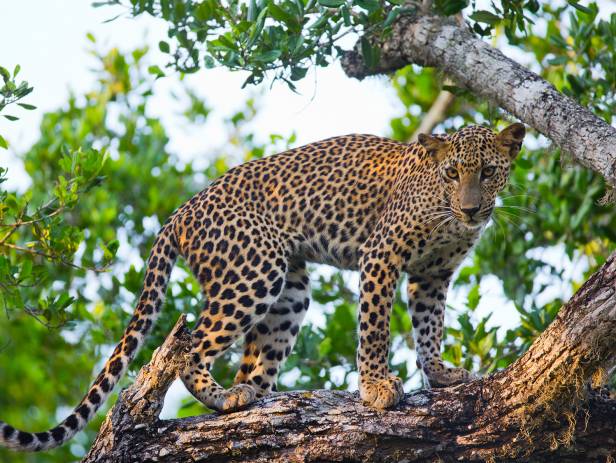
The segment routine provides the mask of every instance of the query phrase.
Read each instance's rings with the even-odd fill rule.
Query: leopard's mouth
[[[456,220],[466,228],[470,230],[476,230],[485,226],[490,219],[491,213],[493,208],[489,208],[476,215],[472,218],[468,218],[467,216],[460,216],[456,214],[455,215]]]

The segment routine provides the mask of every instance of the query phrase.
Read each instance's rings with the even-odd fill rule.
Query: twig
[[[441,91],[432,105],[429,110],[423,118],[419,126],[408,141],[411,142],[416,142],[419,134],[423,133],[430,134],[438,124],[446,118],[447,111],[451,106],[455,99],[455,95],[447,90],[441,90]]]
[[[86,267],[74,264],[61,257],[57,255],[51,254],[35,249],[31,249],[10,243],[0,243],[0,247],[4,247],[9,248],[14,250],[32,255],[36,255],[47,259],[52,261],[56,261],[66,266],[77,269],[81,270],[92,271],[97,273],[101,273],[105,271],[109,268],[109,264],[102,267]]]

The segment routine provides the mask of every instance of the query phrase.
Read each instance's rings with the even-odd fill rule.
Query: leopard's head
[[[519,152],[525,133],[524,124],[514,123],[498,133],[482,126],[469,126],[447,136],[438,135],[434,136],[420,134],[418,140],[433,161],[444,193],[444,205],[458,222],[470,229],[480,228],[488,221],[494,208],[497,195],[507,184],[512,162]]]

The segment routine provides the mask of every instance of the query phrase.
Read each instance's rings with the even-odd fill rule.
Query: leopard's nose
[[[478,212],[480,208],[480,206],[473,206],[475,207],[465,208],[461,208],[461,211],[465,214],[471,219],[472,219],[474,214]]]

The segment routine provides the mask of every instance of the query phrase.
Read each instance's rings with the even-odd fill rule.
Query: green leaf
[[[159,47],[160,51],[164,53],[168,53],[170,52],[170,48],[169,44],[165,41],[161,41],[163,40],[159,41]]]
[[[36,108],[36,106],[24,103],[17,103],[17,105],[27,110],[35,110]]]
[[[589,198],[583,202],[581,206],[573,216],[571,220],[571,227],[574,229],[580,226],[583,220],[588,214],[593,206],[593,201]]]
[[[318,347],[319,355],[323,357],[330,353],[332,349],[332,338],[328,337],[323,340]]]
[[[15,121],[19,120],[19,118],[15,116],[9,115],[4,115],[5,118],[11,121]]]
[[[554,58],[552,58],[547,61],[549,65],[551,65],[555,66],[567,64],[569,62],[569,58],[566,56],[558,56]]]
[[[381,6],[378,0],[355,0],[355,4],[360,7],[366,10],[371,14],[376,11],[380,9]]]
[[[488,24],[492,26],[498,24],[502,18],[488,11],[484,10],[479,10],[470,15],[470,19],[472,19],[479,22]]]
[[[235,51],[239,51],[236,43],[228,37],[225,35],[220,35],[219,37],[211,42],[214,45],[221,48]]]
[[[282,8],[271,2],[268,6],[268,10],[272,18],[278,21],[282,22],[292,29],[296,29],[298,25],[298,22],[295,17],[294,17]]]
[[[262,31],[267,17],[268,9],[263,9],[259,14],[255,23],[251,28],[248,42],[246,47],[250,49],[254,44],[260,35]]]
[[[454,15],[458,13],[468,5],[468,0],[437,0],[435,4],[436,10],[447,16]]]
[[[113,240],[108,243],[107,244],[102,246],[104,254],[104,258],[107,262],[108,261],[112,259],[116,256],[119,246],[119,241],[117,240]]]
[[[293,67],[291,71],[291,80],[295,81],[300,80],[305,77],[306,74],[308,70],[307,68],[297,67]]]
[[[254,60],[266,63],[272,62],[279,58],[282,54],[281,50],[270,50],[268,51],[260,54],[252,55]]]
[[[586,14],[590,15],[594,14],[593,10],[589,8],[579,4],[577,1],[572,0],[568,0],[568,4],[575,8],[576,9]]]
[[[29,259],[23,261],[23,264],[20,273],[20,279],[24,280],[30,276],[32,272],[32,261]]]
[[[337,8],[345,4],[345,0],[318,0],[318,3],[323,6],[331,8]]]
[[[556,45],[565,50],[569,48],[569,45],[560,35],[552,34],[549,36],[549,40]]]
[[[371,45],[370,41],[366,37],[362,37],[361,41],[361,45],[362,55],[366,64],[367,68],[375,68],[379,61],[379,50]]]
[[[5,84],[9,82],[11,77],[10,73],[9,72],[6,68],[0,66],[0,74],[2,77],[5,83]]]
[[[148,72],[153,75],[156,76],[157,79],[165,76],[164,72],[162,71],[158,65],[152,65],[148,67]]]
[[[393,8],[388,14],[383,24],[384,27],[387,27],[391,25],[396,20],[402,10],[399,8]]]
[[[479,291],[479,285],[475,283],[469,292],[467,299],[467,304],[470,310],[475,310],[477,307],[479,303],[481,297]]]
[[[6,140],[0,135],[0,147],[6,149],[8,149],[8,144]]]
[[[204,22],[212,18],[214,12],[209,2],[202,2],[196,6],[194,13],[195,18],[200,21]]]
[[[251,22],[254,22],[258,16],[257,11],[257,5],[256,0],[250,0],[249,3],[246,19]]]
[[[205,55],[207,56],[204,56],[204,65],[206,69],[211,69],[215,67],[216,65],[216,63],[213,57],[209,55]]]
[[[517,160],[516,158],[515,164],[516,166],[526,170],[527,169],[529,169],[533,167],[533,163],[530,161],[526,159],[522,158],[518,158]]]
[[[584,80],[581,79],[573,75],[570,74],[566,76],[566,77],[573,91],[578,95],[584,93],[585,89]]]
[[[491,333],[479,340],[478,345],[478,353],[484,357],[487,356],[494,345],[495,341],[495,334]]]
[[[18,73],[19,73],[21,68],[19,64],[17,64],[14,69],[13,74],[13,78],[17,77]]]
[[[446,90],[453,94],[457,96],[465,97],[470,95],[470,93],[468,89],[452,85],[443,85],[443,90]]]

